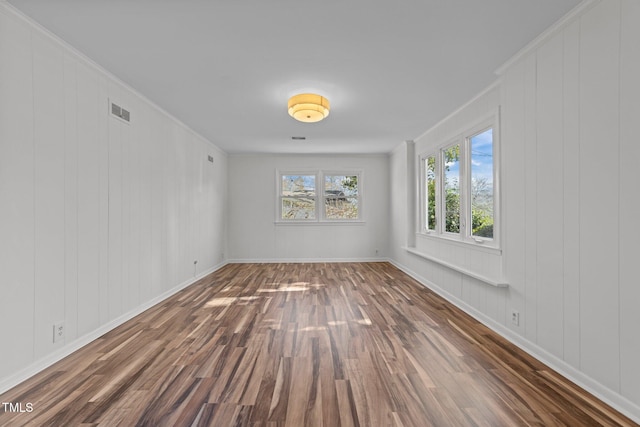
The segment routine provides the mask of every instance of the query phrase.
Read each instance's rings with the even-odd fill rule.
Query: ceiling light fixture
[[[292,96],[288,102],[288,113],[296,120],[309,123],[321,121],[329,115],[330,104],[328,100],[320,95],[307,93]]]

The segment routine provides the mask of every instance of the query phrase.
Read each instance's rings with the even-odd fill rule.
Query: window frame
[[[462,243],[496,249],[500,249],[500,230],[501,226],[500,213],[500,131],[499,110],[474,125],[465,128],[454,137],[424,152],[418,156],[419,168],[419,195],[418,199],[419,207],[419,235],[460,242]],[[471,165],[471,139],[484,132],[492,128],[493,195],[493,238],[473,236],[471,226],[472,222]],[[445,231],[446,218],[445,211],[446,195],[444,191],[444,151],[460,143],[459,161],[460,165],[459,190],[460,214],[460,233]],[[434,229],[428,228],[428,205],[427,162],[430,157],[435,157],[435,208],[436,220]]]
[[[329,170],[319,169],[307,170],[299,169],[276,170],[276,187],[277,191],[276,196],[277,201],[276,206],[276,224],[351,224],[364,222],[363,209],[363,171],[358,169]],[[282,177],[292,175],[315,176],[315,201],[314,208],[315,218],[288,219],[282,218],[282,201],[284,197],[282,193]],[[325,187],[325,176],[357,176],[357,196],[349,196],[349,198],[356,198],[358,215],[357,218],[328,218],[326,212],[325,203],[325,199],[327,199]]]
[[[322,209],[319,208],[322,214],[321,221],[332,222],[353,222],[362,221],[362,175],[360,171],[355,172],[353,171],[320,171],[321,175],[322,199]],[[355,198],[357,201],[357,210],[358,214],[357,218],[328,218],[326,211],[326,200],[330,198],[336,198],[334,197],[327,197],[325,186],[325,178],[328,176],[357,176],[357,196],[345,196],[345,198]]]
[[[278,201],[277,206],[277,218],[284,222],[305,222],[316,221],[318,218],[318,200],[319,196],[317,191],[318,187],[318,175],[316,171],[303,171],[298,170],[294,171],[287,171],[277,175],[277,186],[278,190],[277,197]],[[282,212],[283,198],[303,199],[301,196],[284,196],[283,193],[282,182],[284,176],[314,176],[314,196],[313,211],[315,215],[315,218],[304,218],[282,219]]]

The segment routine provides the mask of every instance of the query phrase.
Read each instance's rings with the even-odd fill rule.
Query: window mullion
[[[320,172],[316,174],[316,212],[318,212],[318,221],[325,221],[326,217],[325,206],[326,202],[326,198],[324,180],[324,173]]]
[[[461,150],[460,157],[462,168],[461,166],[460,189],[460,214],[462,219],[460,233],[461,239],[466,240],[470,235],[470,231],[472,224],[470,194],[470,155],[469,138],[465,137],[461,145]]]
[[[444,229],[444,225],[446,221],[444,217],[444,211],[443,207],[445,202],[443,194],[444,194],[444,154],[442,150],[439,150],[436,157],[436,227],[435,227],[437,234],[443,235]]]

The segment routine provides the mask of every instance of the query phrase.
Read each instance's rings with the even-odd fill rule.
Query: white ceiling
[[[495,80],[495,69],[581,1],[572,0],[179,0],[8,0],[11,4],[69,43],[136,90],[229,153],[252,152],[287,153],[387,153],[400,142],[418,136]],[[298,123],[287,115],[287,97],[303,91],[314,91],[329,98],[332,109],[328,119],[314,124]],[[307,136],[307,141],[292,141],[291,136]]]

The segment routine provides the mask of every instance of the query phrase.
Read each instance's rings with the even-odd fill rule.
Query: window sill
[[[476,279],[485,283],[492,286],[500,288],[508,288],[509,284],[503,280],[496,280],[473,272],[464,268],[455,265],[445,261],[433,256],[422,253],[411,247],[403,247],[406,251],[412,254],[441,265],[450,269],[461,273],[469,277]]]
[[[497,255],[501,255],[503,251],[499,248],[494,246],[489,246],[493,243],[479,243],[467,241],[451,238],[446,236],[428,233],[423,233],[419,232],[415,234],[421,238],[442,242],[456,246],[463,247],[469,249],[475,250],[486,253]]]

